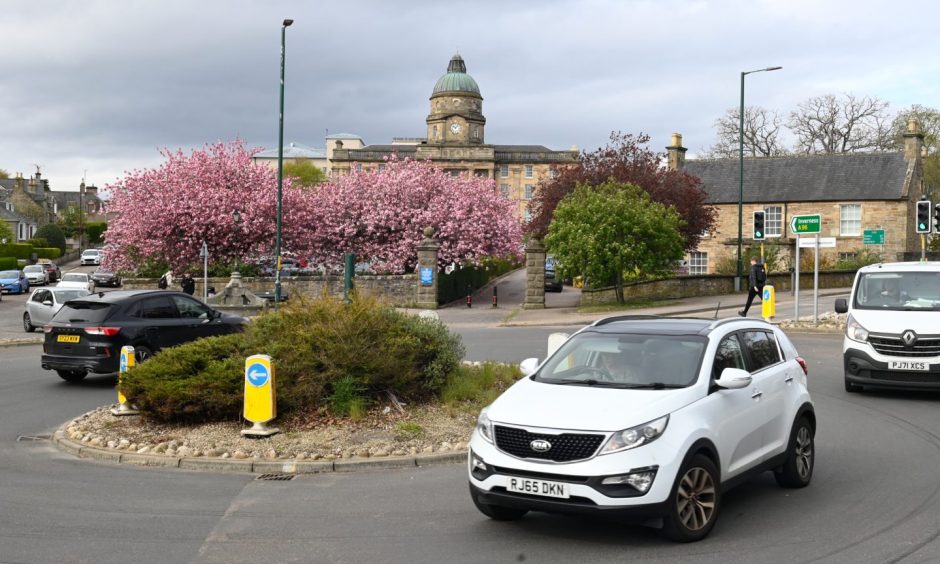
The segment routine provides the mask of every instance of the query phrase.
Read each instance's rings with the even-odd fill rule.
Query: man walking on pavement
[[[181,286],[183,292],[189,295],[193,295],[195,290],[195,281],[189,272],[186,272],[180,282]]]
[[[762,300],[763,288],[766,282],[766,273],[763,264],[759,263],[757,256],[750,259],[751,265],[749,275],[749,282],[748,297],[744,309],[738,312],[739,316],[746,317],[748,311],[751,306],[755,296]]]

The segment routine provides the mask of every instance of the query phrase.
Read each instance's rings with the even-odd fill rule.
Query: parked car
[[[36,264],[37,265],[28,265],[23,268],[23,272],[31,285],[39,286],[46,285],[49,281],[47,272],[44,266]]]
[[[84,289],[73,289],[67,288],[63,289],[57,288],[43,288],[34,290],[26,303],[26,310],[23,315],[23,327],[26,332],[32,332],[36,329],[48,323],[65,302],[71,299],[87,296],[91,293]]]
[[[79,381],[89,373],[112,373],[118,371],[121,348],[125,345],[135,346],[136,361],[143,362],[160,350],[203,337],[226,334],[242,330],[247,320],[241,317],[223,314],[185,293],[154,290],[121,290],[112,292],[95,294],[67,301],[44,328],[45,336],[41,364],[44,369],[55,370],[62,379],[71,382]]]
[[[890,388],[916,390],[940,389],[940,340],[937,336],[940,311],[940,262],[877,263],[862,268],[857,271],[850,300],[842,298],[835,300],[836,313],[848,313],[843,344],[844,385],[846,392],[858,392],[866,388]]]
[[[29,288],[29,282],[22,270],[5,270],[0,272],[0,293],[14,293],[19,294],[27,292]]]
[[[802,488],[810,483],[814,469],[816,418],[807,386],[807,365],[782,330],[764,321],[740,318],[719,320],[619,316],[598,321],[570,337],[542,363],[529,358],[520,365],[524,376],[481,412],[469,447],[468,466],[471,500],[484,515],[496,520],[520,519],[529,511],[615,515],[627,518],[661,518],[663,535],[678,542],[704,539],[717,521],[724,491],[750,476],[772,469],[779,486]]]
[[[557,263],[552,256],[547,256],[545,263],[545,272],[544,287],[545,291],[563,292],[563,287],[562,280],[560,275],[557,271]]]
[[[95,284],[89,274],[77,272],[66,272],[56,287],[61,288],[71,288],[84,289],[90,292],[94,292]]]
[[[48,259],[39,259],[37,263],[41,265],[45,268],[48,275],[49,282],[57,282],[61,277],[61,271],[57,264]]]
[[[102,255],[100,250],[96,249],[88,249],[83,251],[80,258],[80,265],[84,266],[87,265],[100,265]]]
[[[122,283],[120,275],[114,272],[98,267],[91,277],[96,287],[102,286],[113,287],[120,287]]]

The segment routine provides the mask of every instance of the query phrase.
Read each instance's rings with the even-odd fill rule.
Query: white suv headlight
[[[493,443],[493,437],[492,424],[486,414],[485,408],[480,414],[476,426],[476,430],[481,436],[484,439],[488,442]]]
[[[847,316],[846,329],[846,336],[850,339],[861,342],[866,342],[869,335],[869,331],[856,321],[851,314]]]
[[[634,427],[620,431],[614,433],[601,449],[599,454],[608,454],[630,449],[649,443],[657,439],[663,433],[667,426],[669,416],[667,415],[653,421]]]

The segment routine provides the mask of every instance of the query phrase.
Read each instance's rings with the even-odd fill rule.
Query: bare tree
[[[859,98],[851,94],[844,94],[841,99],[830,94],[809,99],[799,105],[798,110],[791,112],[788,126],[797,138],[795,151],[808,154],[827,154],[891,150],[894,146],[891,131],[891,116],[887,113],[888,102],[875,97],[867,96]]]
[[[912,118],[916,119],[924,136],[924,143],[928,154],[934,154],[940,147],[940,110],[916,104],[905,110],[900,111],[895,117],[891,127],[893,141],[895,149],[902,150],[904,145],[904,139],[903,135],[907,132],[908,120]]]
[[[788,152],[780,142],[781,120],[777,113],[758,106],[747,106],[744,112],[743,137],[743,145],[745,154],[752,157],[784,156]],[[725,115],[714,121],[718,136],[715,144],[705,151],[705,156],[711,158],[735,158],[739,155],[740,131],[739,108],[731,108],[726,111]]]

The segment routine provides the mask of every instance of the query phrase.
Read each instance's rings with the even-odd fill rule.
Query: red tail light
[[[809,376],[808,375],[808,369],[806,361],[801,357],[796,357],[796,360],[800,365],[805,375]]]
[[[101,335],[109,337],[117,335],[121,329],[120,327],[85,327],[85,332],[91,335]]]

